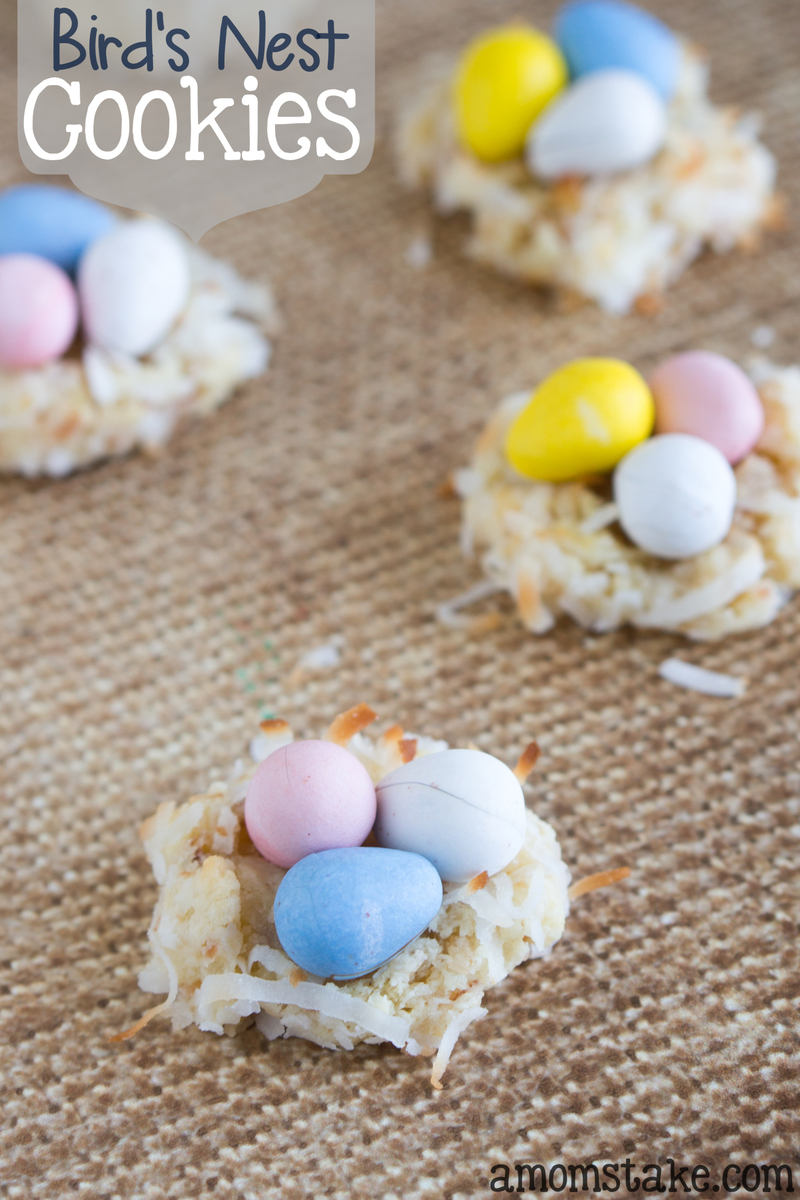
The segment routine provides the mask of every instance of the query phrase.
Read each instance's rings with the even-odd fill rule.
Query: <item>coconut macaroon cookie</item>
[[[470,466],[453,474],[454,487],[463,500],[463,546],[468,555],[478,551],[488,582],[440,608],[440,618],[451,625],[470,625],[461,609],[494,590],[510,592],[528,629],[543,635],[563,613],[596,633],[628,625],[679,632],[699,641],[768,625],[800,582],[800,368],[778,368],[764,359],[752,364],[748,375],[728,358],[701,350],[673,356],[656,368],[647,384],[631,365],[610,359],[581,359],[558,370],[533,391],[508,396],[483,431]]]
[[[626,876],[626,869],[603,873],[572,887],[553,829],[525,808],[521,785],[539,753],[532,744],[513,772],[499,760],[475,750],[450,751],[445,742],[405,734],[397,724],[374,738],[362,732],[376,717],[365,704],[337,717],[322,741],[296,742],[285,721],[265,721],[250,750],[259,763],[180,805],[165,803],[142,827],[142,838],[160,890],[149,933],[151,960],[138,979],[142,990],[169,995],[116,1041],[133,1035],[156,1014],[169,1011],[175,1031],[190,1025],[220,1034],[255,1023],[266,1038],[297,1036],[333,1049],[389,1042],[413,1055],[435,1056],[432,1083],[438,1087],[457,1038],[471,1022],[484,1015],[483,994],[525,959],[545,956],[562,935],[571,897]],[[352,812],[341,801],[348,788],[353,796]],[[374,834],[361,843],[376,814]],[[281,867],[264,854],[293,865]]]
[[[609,312],[626,313],[634,304],[646,312],[705,247],[720,253],[754,245],[763,229],[781,224],[781,207],[774,193],[776,162],[759,140],[757,120],[710,103],[708,68],[699,51],[643,10],[618,0],[572,0],[558,14],[552,38],[521,23],[492,29],[467,46],[454,68],[429,70],[433,78],[418,87],[400,122],[398,141],[399,174],[408,185],[429,187],[439,212],[468,211],[474,220],[468,255],[513,277],[593,300]]]
[[[265,334],[276,329],[276,312],[269,289],[243,280],[231,267],[200,251],[168,224],[152,219],[121,220],[104,206],[80,194],[44,185],[23,185],[0,192],[0,471],[59,477],[101,459],[141,448],[152,453],[161,449],[184,416],[209,414],[227,399],[239,384],[262,373],[268,365],[270,350]]]

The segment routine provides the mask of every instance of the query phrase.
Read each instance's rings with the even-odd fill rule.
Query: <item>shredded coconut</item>
[[[417,269],[423,269],[429,265],[433,257],[433,245],[429,237],[419,236],[412,241],[407,248],[405,255],[406,262],[411,266]]]
[[[502,591],[500,586],[490,581],[485,581],[476,585],[459,596],[436,607],[436,618],[440,623],[451,628],[464,628],[471,623],[459,615],[461,610]]]
[[[678,686],[712,696],[727,698],[737,698],[744,694],[746,687],[746,680],[740,677],[735,677],[697,666],[676,658],[669,658],[658,667],[659,675],[667,681]]]
[[[304,668],[314,670],[332,668],[338,665],[341,659],[341,653],[338,645],[334,643],[328,643],[305,653],[301,658],[299,665]]]

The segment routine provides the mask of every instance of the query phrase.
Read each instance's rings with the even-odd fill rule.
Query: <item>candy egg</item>
[[[436,869],[424,858],[416,854],[370,847],[329,850],[303,858],[283,877],[275,898],[274,917],[277,934],[285,953],[299,966],[314,975],[348,980],[370,973],[398,954],[409,942],[422,933],[438,913],[442,900],[442,884]]]
[[[188,256],[181,238],[168,226],[156,221],[138,220],[121,224],[91,245],[81,260],[77,274],[84,326],[90,340],[102,348],[135,356],[146,355],[162,342],[187,304],[191,281]]]
[[[52,261],[67,271],[74,270],[81,255],[90,244],[108,232],[118,220],[111,211],[100,203],[80,193],[49,185],[21,184],[0,192],[0,254],[19,253],[34,254]]]
[[[8,368],[17,369],[37,367],[58,358],[67,350],[75,335],[78,323],[78,304],[74,287],[65,272],[48,260],[27,253],[0,256],[0,364]]]
[[[629,364],[615,359],[589,358],[573,361],[549,376],[533,394],[529,403],[512,424],[506,438],[506,454],[511,464],[525,476],[553,482],[569,480],[583,475],[609,472],[630,449],[649,435],[653,427],[654,407],[650,390],[642,377]]]
[[[456,749],[420,757],[391,772],[377,785],[377,817],[374,832],[379,845],[421,854],[432,863],[445,881],[465,882],[486,871],[490,876],[503,869],[518,853],[524,841],[526,825],[524,797],[520,783],[510,768],[494,757],[476,750]]]
[[[668,27],[649,13],[622,0],[573,0],[560,11],[555,22],[555,37],[567,60],[572,78],[578,78],[591,72],[608,68],[619,68],[634,71],[645,77],[665,100],[669,100],[676,89],[680,67],[681,52],[679,39]]]
[[[582,78],[554,100],[531,129],[526,148],[526,158],[533,173],[546,180],[568,175],[593,175],[629,170],[650,160],[662,146],[666,133],[667,121],[665,103],[646,79],[632,72],[614,69],[595,72]]]
[[[291,867],[306,855],[333,848],[359,846],[370,833],[376,814],[375,790],[366,768],[353,754],[332,742],[309,740],[291,743],[276,750],[261,763],[252,780],[246,796],[244,814],[246,827],[255,847],[263,857],[284,868]]]
[[[568,75],[565,61],[555,42],[535,29],[519,24],[490,30],[472,42],[462,55],[455,78],[454,95],[457,130],[461,141],[481,160],[496,163],[522,154],[528,129],[540,112],[567,83]]]
[[[736,480],[730,465],[717,448],[702,439],[682,433],[658,435],[636,447],[620,463],[614,475],[614,496],[620,512],[620,522],[628,537],[639,547],[656,556],[668,559],[683,559],[705,552],[721,542],[731,528],[736,500]]]
[[[723,356],[708,351],[693,351],[672,356],[659,366],[649,380],[656,407],[656,429],[658,433],[679,432],[693,435],[711,443],[734,465],[754,448],[764,428],[764,410],[756,388],[739,366]]]

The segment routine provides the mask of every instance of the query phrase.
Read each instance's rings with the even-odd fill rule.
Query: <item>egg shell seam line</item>
[[[443,788],[426,783],[409,783],[397,781],[385,784],[379,783],[376,789],[387,790],[394,787],[422,787],[433,792],[444,795],[463,803],[486,816],[494,817],[510,826],[515,832],[519,832],[517,827],[506,817],[501,814],[491,812],[485,809],[461,796],[454,795]]]

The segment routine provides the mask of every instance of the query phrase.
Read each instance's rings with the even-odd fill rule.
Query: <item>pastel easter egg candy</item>
[[[579,78],[592,72],[609,68],[619,68],[636,72],[647,79],[664,100],[670,100],[677,86],[681,54],[680,41],[672,30],[648,12],[623,0],[573,0],[562,8],[555,21],[555,37],[567,60],[572,78]]]
[[[395,956],[432,922],[442,903],[442,883],[434,867],[420,855],[372,847],[330,849],[306,857],[291,868],[281,882],[275,898],[274,919],[279,941],[290,959],[310,974],[342,980],[356,978],[372,972]]]
[[[526,157],[532,172],[542,179],[550,180],[569,175],[608,174],[632,169],[649,161],[663,145],[667,127],[666,106],[647,79],[628,71],[614,69],[595,72],[580,79],[552,102],[531,129],[526,148]]]
[[[736,500],[736,480],[730,464],[715,446],[697,437],[681,433],[670,433],[656,436],[633,449],[618,466],[614,476],[614,494],[624,531],[637,546],[653,555],[667,559],[685,559],[702,553],[721,543],[731,528]]]
[[[0,256],[0,364],[6,368],[17,369],[38,367],[60,357],[69,347],[76,333],[78,324],[78,304],[74,287],[65,272],[48,260],[27,253]]]
[[[273,752],[259,765],[247,792],[244,811],[246,827],[255,847],[264,858],[284,868],[291,867],[306,855],[333,848],[359,846],[370,833],[376,814],[375,790],[366,768],[353,754],[332,742],[307,740],[291,743]]]
[[[164,223],[150,220],[137,220],[120,224],[90,246],[79,264],[78,283],[84,327],[90,341],[104,349],[138,357],[150,352],[163,341],[186,306],[191,282],[188,254],[180,236]]]
[[[116,224],[117,218],[106,206],[80,193],[64,188],[41,184],[22,184],[5,189],[0,195],[0,254],[19,253],[34,254],[52,261],[67,271],[73,271],[86,248],[94,241],[105,234]]]
[[[672,356],[659,366],[649,380],[656,407],[656,432],[661,433],[679,432],[693,435],[712,443],[732,465],[744,458],[756,446],[764,427],[764,410],[756,388],[739,366],[725,357],[708,351],[693,351]]]
[[[600,358],[587,358],[573,361],[549,376],[533,394],[529,403],[512,424],[506,438],[506,453],[511,465],[526,476],[544,481],[559,482],[590,474],[610,472],[627,452],[651,433],[654,420],[654,403],[646,382],[632,366],[620,360]]]
[[[529,127],[541,111],[566,84],[568,79],[566,64],[558,47],[550,38],[531,27],[516,24],[489,30],[471,43],[461,57],[454,81],[454,99],[457,130],[461,142],[480,159],[487,162],[499,162],[521,155]]]
[[[477,750],[457,749],[419,757],[390,773],[376,786],[378,808],[374,834],[380,846],[417,853],[429,860],[446,882],[466,882],[485,871],[491,876],[504,868],[517,855],[524,841],[526,827],[525,804],[521,785],[512,771],[498,759]]]

